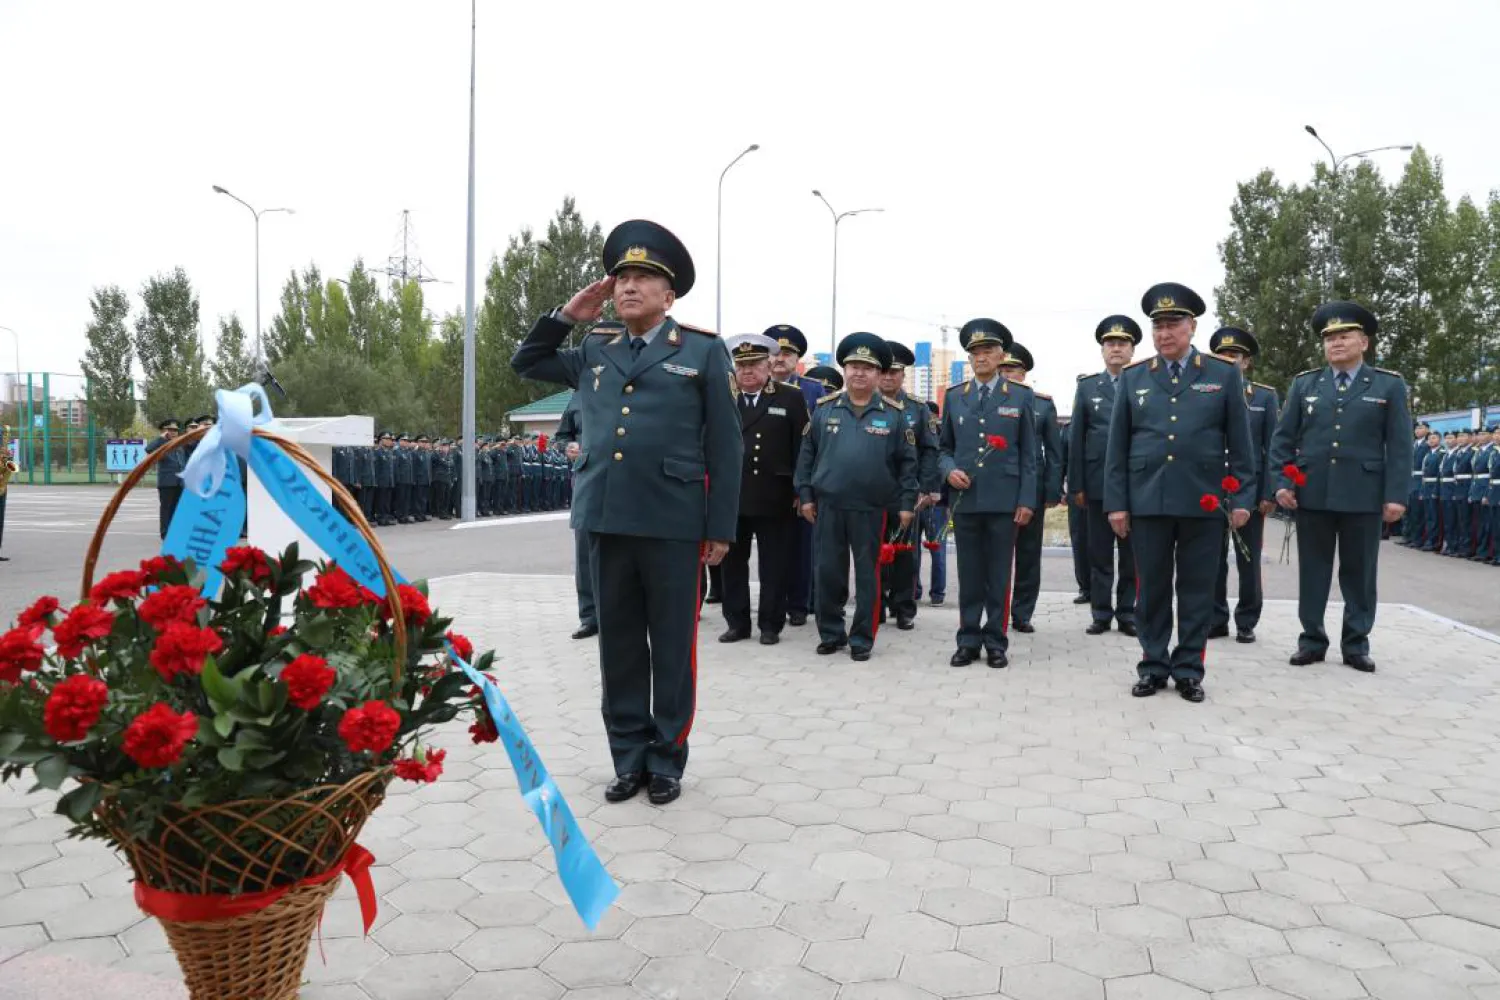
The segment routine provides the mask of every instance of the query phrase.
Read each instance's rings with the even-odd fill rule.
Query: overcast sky
[[[604,227],[637,215],[658,220],[682,236],[696,259],[699,284],[675,311],[684,322],[714,325],[716,181],[723,166],[752,141],[762,146],[732,170],[725,185],[723,327],[732,334],[790,321],[827,349],[832,220],[810,189],[821,188],[837,208],[883,207],[841,225],[838,329],[941,342],[935,325],[985,315],[1003,320],[1038,359],[1034,382],[1070,400],[1074,376],[1100,367],[1091,331],[1108,312],[1139,314],[1140,294],[1154,281],[1181,280],[1210,299],[1235,184],[1265,167],[1302,181],[1323,151],[1301,128],[1311,122],[1339,152],[1419,140],[1444,161],[1450,198],[1500,187],[1500,129],[1495,129],[1500,3],[1440,2],[959,4],[658,2],[646,4],[479,2],[478,237],[480,271],[521,225],[542,226],[567,194]],[[326,275],[345,273],[356,254],[378,267],[393,249],[402,209],[411,209],[425,264],[448,283],[426,286],[434,313],[463,303],[469,4],[461,0],[202,3],[0,0],[0,324],[18,329],[23,369],[79,372],[91,288],[115,282],[135,293],[146,276],[182,264],[199,290],[209,351],[218,315],[237,310],[250,329],[254,313],[252,221],[247,210],[210,190],[217,183],[259,206],[297,209],[262,220],[262,311],[268,325],[287,271],[315,260]],[[0,367],[12,365],[10,337],[0,331]],[[1400,153],[1377,161],[1394,174]]]

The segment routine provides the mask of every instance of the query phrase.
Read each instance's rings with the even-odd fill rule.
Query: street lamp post
[[[295,209],[284,207],[270,208],[258,211],[247,202],[218,185],[212,185],[213,192],[228,196],[250,210],[254,218],[255,248],[255,325],[254,360],[261,361],[263,357],[261,328],[260,253],[259,224],[262,215],[280,212],[288,214],[295,214]]]
[[[1336,195],[1343,165],[1353,159],[1367,158],[1373,154],[1388,151],[1398,151],[1411,152],[1415,147],[1411,144],[1401,144],[1380,146],[1353,152],[1338,156],[1312,125],[1305,125],[1304,130],[1323,146],[1329,157],[1332,179]],[[1328,251],[1328,258],[1325,264],[1324,282],[1325,296],[1331,297],[1334,273],[1336,269],[1336,251],[1334,243],[1332,218],[1329,214],[1325,232]]]
[[[722,216],[724,179],[730,169],[748,154],[760,148],[758,144],[751,144],[726,165],[721,173],[718,183],[716,237],[716,307],[715,332],[723,336],[725,332],[722,321]]]
[[[865,208],[850,210],[840,213],[835,210],[820,190],[814,189],[812,192],[829,210],[833,220],[834,229],[833,238],[833,263],[830,336],[830,354],[836,354],[837,334],[836,320],[837,310],[838,248],[838,227],[843,219],[864,213],[883,212],[883,208]]]

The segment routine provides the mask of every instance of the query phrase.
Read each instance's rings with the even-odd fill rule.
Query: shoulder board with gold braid
[[[1222,365],[1230,367],[1235,367],[1236,363],[1228,360],[1217,355],[1198,351],[1195,356],[1200,359],[1205,358],[1217,362]]]
[[[1404,376],[1397,372],[1372,366],[1372,370],[1394,377],[1404,379]]]
[[[1273,393],[1278,392],[1275,388],[1267,384],[1256,382],[1251,382],[1250,385],[1256,387],[1267,390]]]
[[[1053,397],[1050,395],[1038,391],[1033,388],[1033,394],[1035,398],[1051,401]]]
[[[1085,373],[1077,376],[1077,381],[1081,382],[1090,378],[1094,377],[1099,373]]]
[[[838,390],[833,392],[818,399],[815,405],[820,405],[838,398],[842,394],[842,390]]]
[[[1143,358],[1132,362],[1124,367],[1128,369],[1152,362],[1156,358]]]
[[[784,381],[772,380],[768,384],[768,389],[773,385],[778,388],[790,392],[800,394],[800,389],[796,386]]]
[[[967,392],[970,384],[969,379],[961,382],[955,383],[949,386],[946,392],[950,393],[955,392]]]
[[[882,394],[882,398],[885,403],[899,410],[904,410],[904,402]]]
[[[1321,366],[1316,368],[1305,370],[1296,374],[1293,379],[1304,377],[1303,376],[1315,374],[1323,370]]]
[[[718,337],[717,333],[707,329],[691,325],[677,321],[678,328],[690,332],[710,337]]]

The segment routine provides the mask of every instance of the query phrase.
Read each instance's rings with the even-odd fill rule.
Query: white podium
[[[264,428],[298,443],[314,457],[325,472],[332,472],[332,447],[345,445],[366,446],[372,445],[374,421],[370,415],[319,418],[277,418]],[[278,555],[293,541],[299,543],[301,558],[317,561],[328,556],[281,511],[254,474],[250,471],[247,489],[247,536],[249,543],[273,555]],[[309,479],[325,499],[331,499],[331,489],[309,473]]]

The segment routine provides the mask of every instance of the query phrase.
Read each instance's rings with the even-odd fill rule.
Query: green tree
[[[416,433],[430,430],[432,422],[429,408],[420,397],[412,373],[393,360],[379,367],[371,365],[358,355],[333,344],[312,344],[285,361],[276,375],[288,394],[285,404],[278,404],[277,410],[291,416],[322,416],[366,413],[374,417],[378,426]]]
[[[346,293],[349,317],[348,335],[355,349],[370,362],[377,363],[388,357],[395,347],[389,307],[382,297],[378,280],[366,269],[362,258],[357,258],[343,287]]]
[[[393,304],[395,337],[395,352],[402,362],[417,371],[424,372],[435,360],[435,355],[429,350],[432,339],[432,318],[425,308],[423,291],[420,282],[409,280],[394,287],[395,300]]]
[[[1413,388],[1419,410],[1449,409],[1463,388],[1447,384],[1426,362],[1450,350],[1442,323],[1452,254],[1450,209],[1443,188],[1441,161],[1433,160],[1420,145],[1407,162],[1403,175],[1391,193],[1384,261],[1390,296],[1381,315],[1381,332],[1376,352],[1381,364],[1402,373]]]
[[[215,358],[210,365],[214,385],[218,388],[235,389],[252,380],[255,375],[255,364],[245,347],[245,332],[236,313],[231,313],[227,320],[220,316]]]
[[[135,408],[133,373],[133,347],[126,323],[129,310],[128,294],[119,286],[106,286],[95,289],[90,301],[92,318],[86,329],[88,347],[82,362],[82,370],[87,379],[91,411],[99,425],[111,434],[122,435],[135,421]]]
[[[205,371],[204,352],[199,329],[199,301],[184,270],[180,267],[145,281],[141,291],[143,309],[135,323],[134,347],[146,379],[146,408],[148,419],[154,422],[169,416],[181,417],[210,409],[211,397]]]

